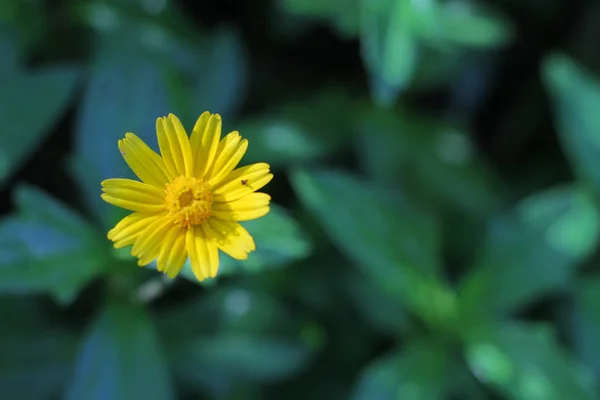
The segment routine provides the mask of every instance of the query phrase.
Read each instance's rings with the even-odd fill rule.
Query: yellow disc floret
[[[210,217],[213,198],[207,183],[203,179],[181,176],[176,178],[170,183],[166,185],[165,201],[167,210],[172,218],[174,223],[182,227],[187,227],[201,224]]]

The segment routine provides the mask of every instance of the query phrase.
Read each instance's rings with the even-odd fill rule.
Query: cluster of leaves
[[[515,40],[515,27],[496,11],[463,1],[361,0],[282,0],[263,6],[268,38],[244,37],[235,23],[209,28],[188,17],[190,1],[61,1],[57,11],[49,12],[47,3],[7,0],[0,7],[0,114],[6,122],[0,129],[0,185],[13,204],[0,222],[0,398],[195,398],[200,393],[208,398],[447,399],[597,399],[600,363],[600,276],[593,268],[600,235],[600,117],[600,79],[566,54],[547,52],[535,74],[553,116],[548,136],[556,134],[565,166],[552,158],[539,170],[520,171],[519,185],[506,177],[514,166],[498,165],[475,145],[471,117],[485,81],[477,54],[495,55]],[[258,245],[247,261],[237,262],[222,255],[221,273],[215,280],[199,285],[187,267],[176,281],[169,281],[150,269],[138,269],[127,250],[115,251],[104,235],[124,214],[100,201],[100,180],[111,177],[132,177],[115,144],[129,130],[155,145],[154,120],[173,111],[188,128],[204,109],[224,115],[225,130],[238,130],[251,141],[245,162],[269,162],[277,177],[269,187],[275,201],[269,216],[245,224]],[[364,65],[365,90],[353,79],[332,85],[310,84],[289,94],[294,76],[278,76],[248,48],[263,40],[295,48],[315,26],[329,26],[337,44],[352,42]],[[70,149],[57,165],[43,165],[62,181],[46,190],[21,180],[23,169],[48,148],[48,142],[68,141]],[[453,118],[426,111],[409,97],[452,85],[459,110],[446,110]],[[276,64],[276,51],[271,48],[266,61]],[[247,99],[264,105],[262,109],[249,105]]]

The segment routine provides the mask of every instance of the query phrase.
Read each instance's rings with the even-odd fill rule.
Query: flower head
[[[108,238],[113,241],[116,248],[132,245],[131,254],[138,258],[138,265],[144,266],[156,259],[157,269],[172,278],[178,274],[188,257],[194,274],[199,281],[216,276],[219,266],[219,249],[238,260],[246,259],[249,252],[256,250],[253,238],[239,222],[259,218],[269,212],[270,195],[255,192],[266,185],[273,177],[267,163],[258,163],[236,169],[249,144],[235,130],[221,139],[221,116],[205,112],[198,119],[189,138],[179,119],[173,114],[158,119],[156,124],[160,156],[133,133],[127,133],[118,146],[126,162],[141,181],[126,179],[108,179],[102,182],[103,190],[102,198],[108,203],[133,211],[108,232]]]

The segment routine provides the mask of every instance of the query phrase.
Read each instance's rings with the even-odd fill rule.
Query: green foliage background
[[[600,398],[600,278],[598,245],[600,230],[600,5],[597,1],[539,0],[274,0],[270,1],[114,0],[2,0],[0,8],[0,399],[253,399],[450,400],[473,399],[555,400]],[[105,234],[125,213],[100,201],[101,179],[132,176],[117,150],[117,140],[130,130],[156,148],[155,118],[173,112],[189,127],[205,109],[223,115],[225,131],[239,130],[251,143],[245,162],[270,162],[276,179],[266,188],[274,202],[270,215],[246,224],[258,247],[245,263],[223,257],[219,277],[200,286],[187,269],[172,282],[151,269],[138,269],[126,250],[114,251]]]

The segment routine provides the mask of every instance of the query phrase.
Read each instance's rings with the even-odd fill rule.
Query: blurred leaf
[[[349,272],[345,276],[347,289],[349,293],[349,297],[353,302],[359,314],[370,323],[373,328],[387,335],[394,337],[401,333],[406,331],[409,326],[410,321],[405,309],[400,305],[387,293],[380,291],[376,285],[369,279],[360,274]]]
[[[255,220],[241,223],[253,237],[256,244],[256,250],[248,255],[248,260],[236,260],[223,253],[220,253],[220,269],[219,276],[237,273],[241,271],[257,273],[267,269],[283,267],[295,261],[309,256],[312,251],[312,245],[298,224],[282,207],[272,203],[270,212],[265,216]],[[188,260],[180,274],[193,282],[197,282]],[[151,268],[155,268],[154,263]]]
[[[600,156],[600,115],[596,112],[600,107],[600,80],[584,69],[573,60],[564,55],[556,54],[546,59],[543,70],[546,84],[552,99],[556,126],[563,149],[574,170],[581,178],[591,181],[599,191],[600,185],[600,168],[598,168],[598,160]]]
[[[385,292],[397,300],[404,301],[422,318],[431,323],[448,323],[454,316],[454,295],[437,277],[440,265],[438,231],[434,220],[415,205],[406,197],[368,182],[359,180],[347,174],[331,170],[323,170],[318,172],[297,171],[292,174],[291,178],[294,189],[304,206],[317,216],[333,242],[351,259]]]
[[[439,343],[422,341],[415,341],[407,348],[385,356],[371,363],[360,375],[352,400],[391,400],[402,399],[427,400],[444,399],[445,387],[445,379],[448,373],[449,359],[448,349]]]
[[[71,67],[55,67],[38,70],[33,73],[20,73],[0,76],[0,118],[5,121],[0,138],[0,188],[9,177],[26,162],[54,126],[68,104],[75,87],[78,71]]]
[[[219,113],[227,119],[241,104],[244,98],[247,76],[247,65],[245,51],[239,34],[232,27],[224,27],[217,30],[206,43],[206,47],[202,52],[200,62],[191,73],[195,80],[189,101],[193,106],[196,113],[196,119],[204,110],[209,110],[214,113]]]
[[[419,7],[415,13],[416,17],[413,21],[415,35],[433,44],[446,45],[454,45],[478,48],[492,48],[507,44],[513,37],[512,27],[504,18],[488,9],[469,1],[457,1],[442,3],[435,1],[428,1],[425,7]]]
[[[191,341],[180,341],[171,343],[170,356],[176,372],[186,383],[192,386],[201,386],[209,385],[211,380],[235,380],[265,382],[272,382],[292,377],[302,371],[307,365],[311,358],[312,352],[310,348],[298,340],[252,335],[241,333],[222,333],[212,337],[197,338]]]
[[[110,218],[109,210],[113,207],[102,201],[100,197],[101,190],[100,181],[107,178],[134,177],[119,152],[117,142],[128,132],[133,132],[149,145],[156,148],[157,139],[155,129],[156,119],[170,112],[167,102],[165,77],[154,58],[133,40],[125,35],[121,35],[117,38],[110,36],[105,37],[98,47],[91,68],[91,74],[76,123],[76,142],[75,147],[77,158],[85,161],[85,167],[90,169],[84,174],[77,170],[74,175],[80,184],[93,211],[105,224],[105,228],[111,228],[116,221]],[[80,162],[71,166],[75,168],[82,167]]]
[[[361,0],[330,0],[325,2],[318,0],[281,0],[280,4],[287,12],[313,18],[320,20],[329,20],[343,37],[352,38],[358,36],[359,26],[359,12]]]
[[[273,167],[278,168],[301,164],[305,164],[330,154],[337,150],[347,142],[348,135],[354,125],[354,116],[357,112],[358,102],[355,97],[344,91],[332,88],[321,90],[305,99],[297,99],[276,107],[267,113],[241,120],[235,127],[239,130],[240,134],[248,139],[250,144],[244,160],[249,163],[256,162],[267,162]],[[305,106],[310,102],[310,107]]]
[[[0,291],[7,293],[34,293],[39,291],[48,292],[60,303],[70,303],[81,289],[103,270],[105,260],[104,255],[105,250],[96,233],[81,217],[51,197],[39,190],[29,186],[22,186],[16,189],[16,201],[20,216],[9,216],[0,221]]]
[[[571,308],[568,309],[567,326],[570,332],[572,342],[576,354],[583,364],[596,374],[600,373],[600,360],[597,355],[600,354],[600,342],[598,339],[600,336],[600,279],[597,275],[592,277],[587,277],[579,282],[574,288],[573,292],[575,297]]]
[[[17,74],[21,65],[21,59],[14,32],[4,28],[0,22],[0,76],[4,76]]]
[[[364,168],[371,176],[386,183],[395,184],[400,182],[412,192],[419,192],[424,197],[440,206],[451,205],[467,215],[485,216],[498,206],[500,187],[492,172],[482,161],[475,152],[469,136],[447,123],[442,123],[426,117],[415,115],[415,111],[403,109],[391,111],[373,109],[363,115],[357,129],[359,133],[358,141],[363,154],[361,158]]]
[[[477,329],[467,336],[466,356],[474,375],[481,381],[496,388],[509,399],[522,400],[534,400],[591,399],[595,398],[592,389],[592,376],[573,361],[559,346],[553,334],[546,326],[533,324],[513,323],[504,323]]]
[[[360,12],[360,31],[361,53],[365,64],[369,72],[372,91],[376,102],[383,106],[390,106],[400,91],[408,86],[416,68],[417,58],[417,44],[411,28],[410,22],[413,17],[415,6],[413,0],[363,0]]]
[[[553,291],[564,290],[572,278],[578,264],[591,254],[597,243],[600,227],[600,217],[590,198],[575,186],[562,186],[536,194],[524,200],[512,211],[493,220],[474,269],[463,283],[461,296],[467,308],[471,310],[509,312]]]
[[[110,304],[95,320],[80,350],[78,362],[66,398],[75,400],[86,399],[127,399],[138,398],[163,400],[174,398],[167,367],[163,358],[161,346],[154,327],[145,309],[129,304]]]
[[[36,327],[37,329],[24,331],[15,329],[15,325],[11,323],[10,330],[4,329],[0,334],[0,394],[0,398],[7,399],[29,399],[33,400],[51,398],[58,396],[67,382],[72,366],[72,360],[75,350],[73,338],[64,332]]]
[[[157,322],[162,332],[172,340],[186,340],[193,339],[200,335],[215,332],[273,333],[274,326],[282,328],[293,321],[287,310],[283,306],[282,302],[272,294],[244,287],[219,284],[197,300],[179,306],[175,309],[169,308],[158,315]]]

